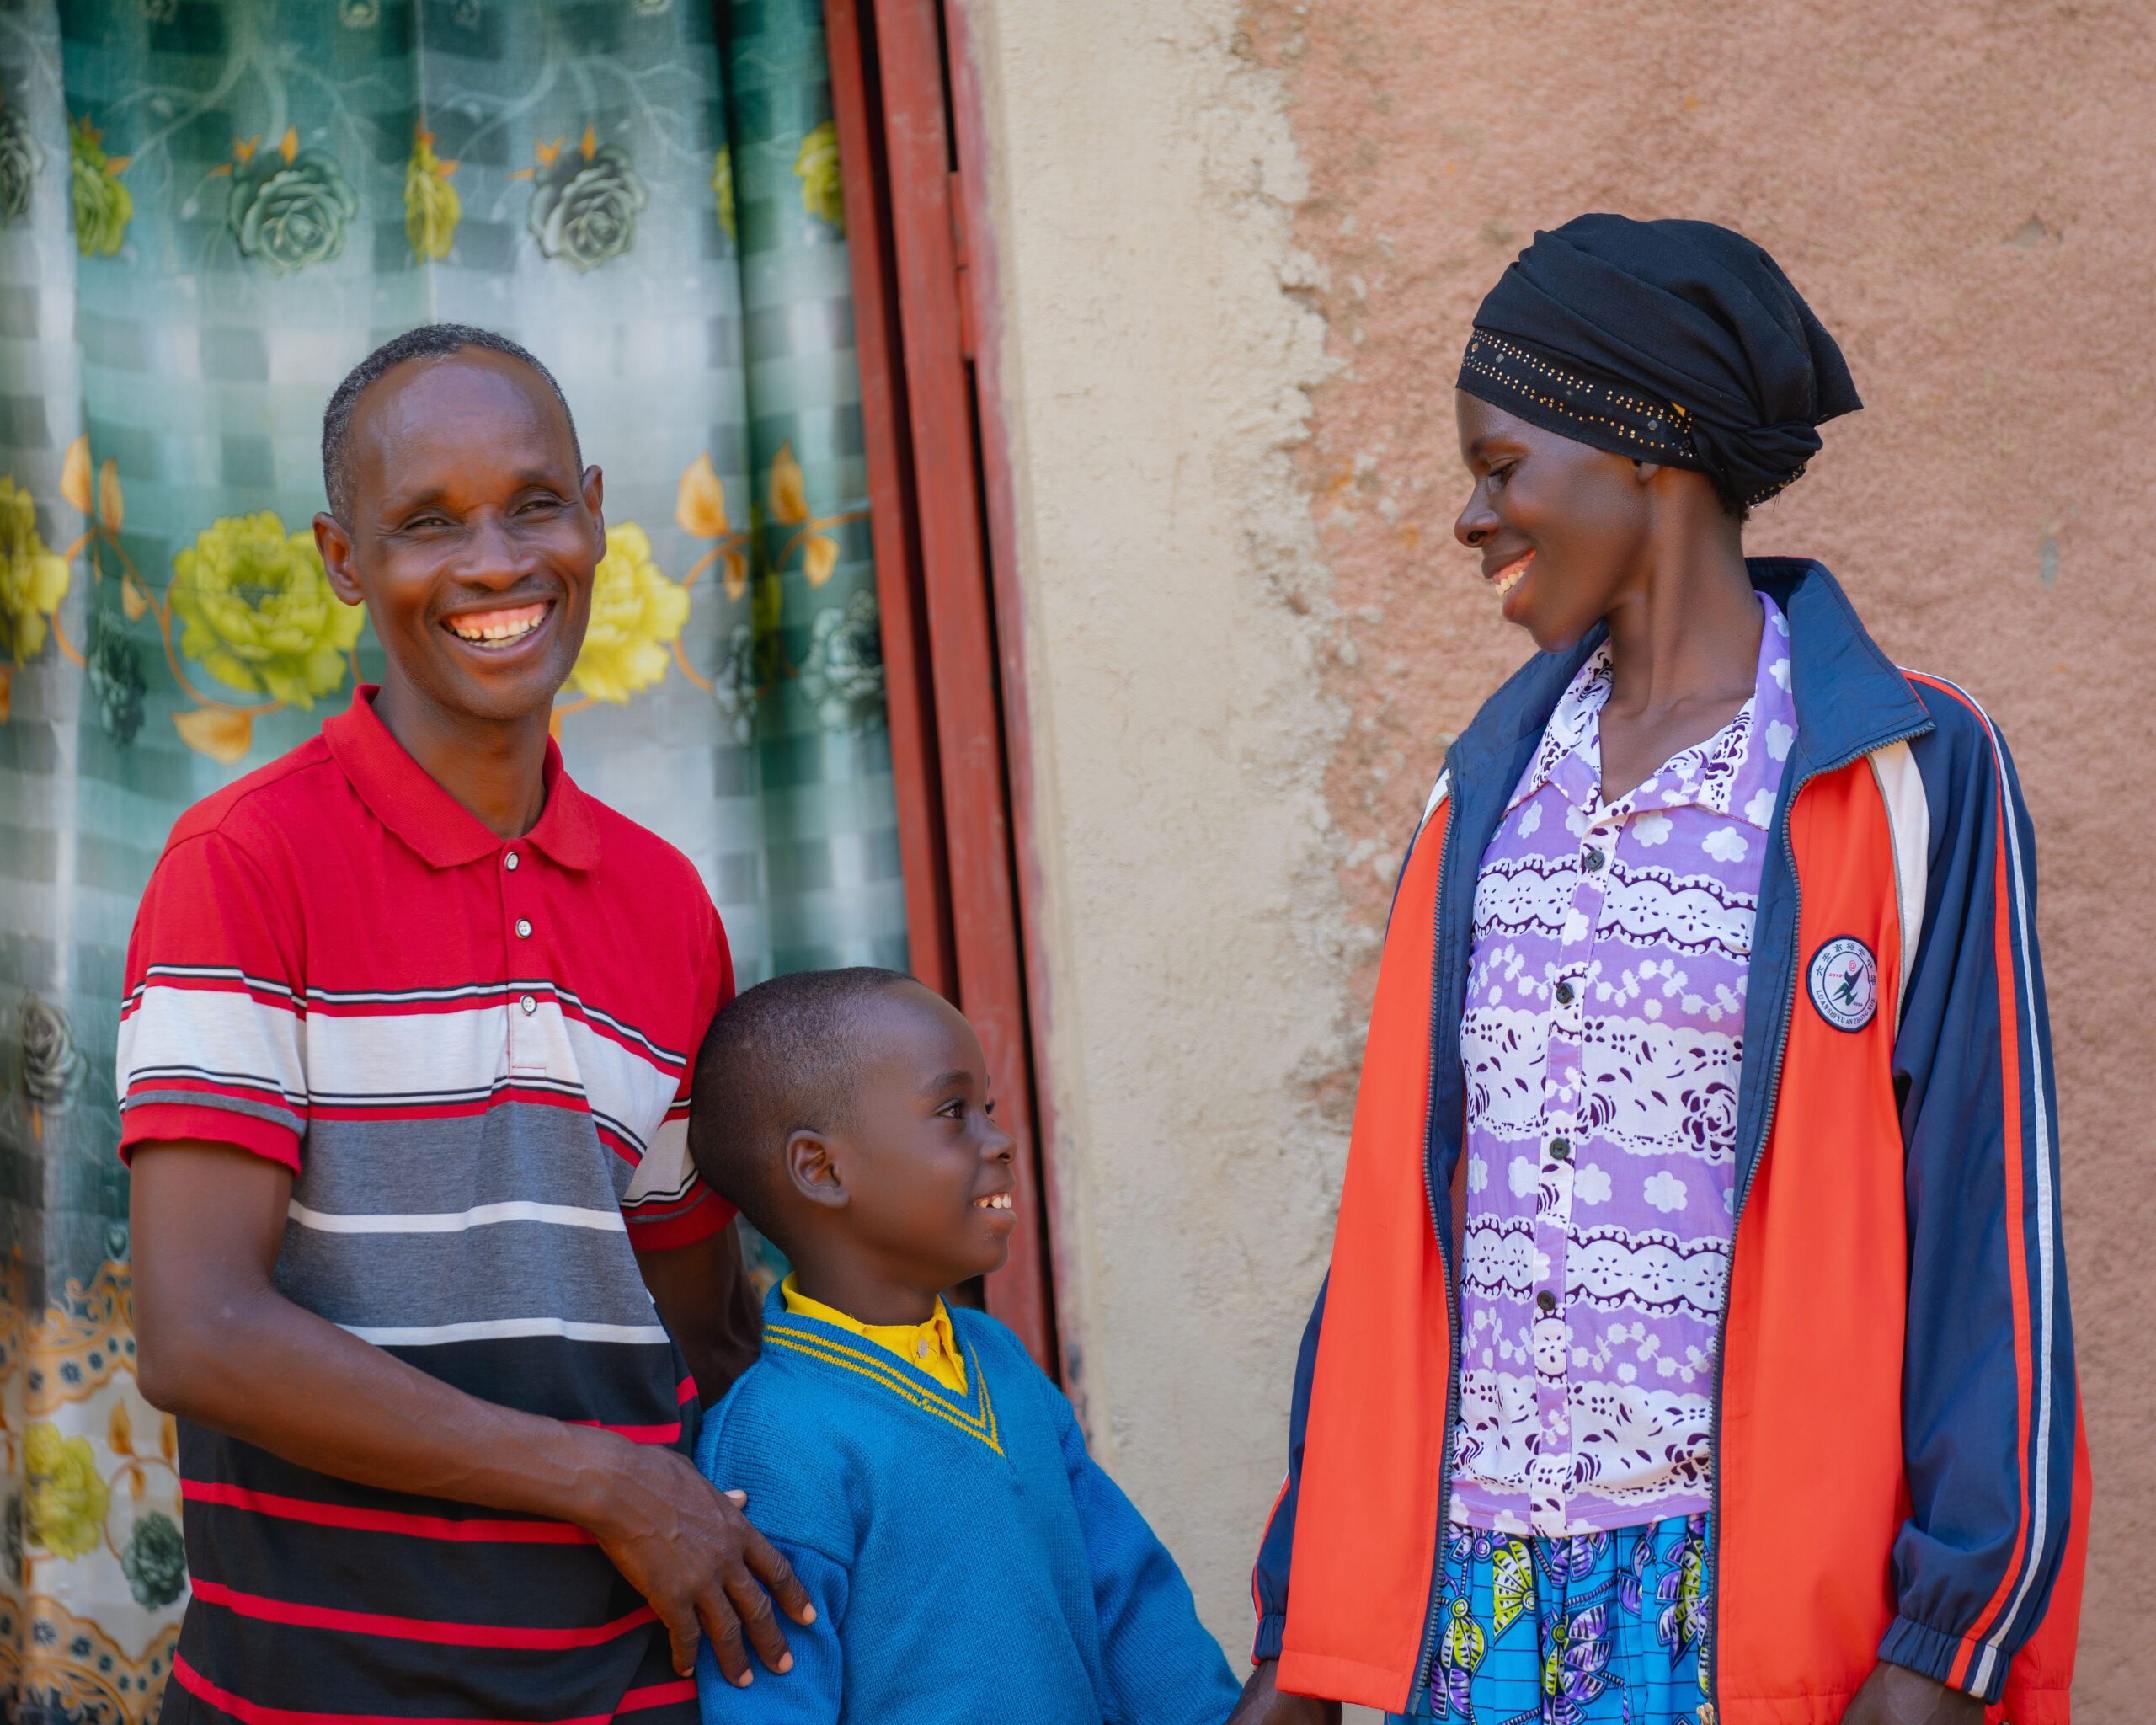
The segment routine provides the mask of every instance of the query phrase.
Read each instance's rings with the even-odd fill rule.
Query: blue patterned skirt
[[[1428,1689],[1416,1697],[1417,1711],[1392,1721],[1464,1721],[1465,1725],[1714,1725],[1702,1685],[1701,1657],[1707,1620],[1710,1518],[1671,1518],[1619,1531],[1559,1539],[1529,1538],[1455,1527],[1447,1530],[1438,1645]]]

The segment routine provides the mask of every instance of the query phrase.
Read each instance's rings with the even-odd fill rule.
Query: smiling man
[[[744,1641],[776,1671],[789,1664],[772,1598],[802,1621],[814,1616],[785,1562],[690,1462],[701,1386],[715,1395],[749,1362],[756,1332],[725,1204],[698,1183],[686,1152],[689,1065],[734,979],[717,911],[686,858],[575,787],[547,735],[552,701],[578,656],[604,538],[600,470],[583,465],[569,410],[551,375],[515,343],[474,328],[435,324],[397,338],[355,368],[328,405],[318,547],[339,598],[368,608],[387,670],[316,738],[183,815],[150,883],[134,930],[119,1052],[123,1153],[131,1159],[140,1385],[179,1417],[190,1599],[163,1719],[246,1722],[384,1715],[447,1719],[693,1721],[692,1667],[701,1627],[735,1682],[751,1680]]]

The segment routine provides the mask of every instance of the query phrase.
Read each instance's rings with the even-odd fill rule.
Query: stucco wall
[[[2138,4],[1542,3],[1517,0],[974,0],[996,149],[1006,398],[1016,434],[1027,660],[1053,1010],[1048,1061],[1061,1114],[1063,1294],[1101,1446],[1187,1562],[1214,1627],[1241,1638],[1249,1531],[1277,1489],[1286,1370],[1330,1226],[1359,1016],[1390,872],[1447,740],[1527,646],[1501,622],[1449,531],[1461,495],[1449,387],[1473,305],[1531,232],[1591,207],[1722,220],[1768,243],[1842,340],[1868,406],[1749,532],[1753,549],[1818,555],[1837,570],[1890,653],[1970,686],[2013,744],[2038,829],[2075,1317],[2099,1492],[2079,1692],[2086,1720],[2140,1720],[2156,1680],[2155,1363],[2135,1274],[2156,1225],[2139,1131],[2156,1101],[2156,895],[2145,858],[2156,836],[2147,534],[2156,499],[2156,40]]]
[[[1511,0],[1257,0],[1247,14],[1262,63],[1280,69],[1312,184],[1295,227],[1327,281],[1318,300],[1344,368],[1319,395],[1302,473],[1342,612],[1324,681],[1355,717],[1328,766],[1327,801],[1348,841],[1386,852],[1408,825],[1437,746],[1524,652],[1449,536],[1462,496],[1449,387],[1474,305],[1531,232],[1588,209],[1702,216],[1747,230],[1772,249],[1844,345],[1867,410],[1833,426],[1812,473],[1748,530],[1751,549],[1817,555],[1835,569],[1891,654],[1960,681],[1988,706],[2015,750],[2041,852],[2041,924],[2056,1043],[2073,1305],[2098,1493],[2079,1692],[2086,1718],[2124,1723],[2156,1713],[2156,1574],[2144,1557],[2156,1532],[2155,1375],[2141,1276],[2156,1217],[2140,1132],[2152,1111],[2156,958],[2155,805],[2136,791],[2156,766],[2148,540],[2156,514],[2156,39],[2139,4],[1535,4]],[[1383,914],[1375,873],[1349,871],[1346,885],[1358,925]]]

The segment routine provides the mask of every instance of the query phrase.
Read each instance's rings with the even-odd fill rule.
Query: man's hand
[[[1342,1712],[1339,1703],[1281,1691],[1275,1687],[1276,1661],[1267,1660],[1259,1664],[1246,1686],[1243,1695],[1226,1725],[1339,1725]]]
[[[568,1518],[587,1527],[627,1580],[650,1603],[668,1632],[674,1668],[684,1676],[693,1675],[700,1630],[710,1637],[718,1664],[730,1683],[744,1686],[752,1681],[748,1646],[773,1673],[785,1673],[792,1664],[772,1602],[803,1626],[815,1621],[814,1609],[788,1563],[744,1518],[744,1493],[718,1491],[677,1451],[616,1440],[620,1452],[594,1470],[595,1494],[601,1501]]]
[[[1882,1663],[1876,1665],[1844,1712],[1842,1725],[1981,1725],[1985,1709],[1983,1703],[1971,1696],[1902,1666]]]

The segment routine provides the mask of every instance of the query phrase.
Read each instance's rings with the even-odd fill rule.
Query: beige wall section
[[[1305,187],[1273,77],[1236,56],[1229,0],[982,0],[972,6],[998,183],[993,187],[1003,302],[1002,377],[1018,481],[1024,635],[1051,1009],[1045,1060],[1058,1119],[1059,1303],[1096,1449],[1182,1560],[1211,1627],[1246,1652],[1252,1541],[1278,1488],[1292,1345],[1320,1275],[1345,1140],[1312,1103],[1315,1081],[1346,1065],[1341,1012],[1351,963],[1321,780],[1343,719],[1321,688],[1315,656],[1329,625],[1314,528],[1288,457],[1324,360],[1322,324],[1294,293],[1291,213]]]
[[[1251,1532],[1278,1486],[1289,1361],[1330,1231],[1361,1009],[1393,866],[1447,740],[1528,647],[1499,622],[1449,531],[1460,495],[1450,387],[1474,304],[1531,232],[1592,207],[1729,222],[1769,244],[1843,340],[1869,408],[1833,427],[1813,473],[1754,524],[1754,549],[1817,554],[1835,569],[1891,653],[1971,686],[2014,744],[2039,832],[2075,1311],[2099,1491],[2079,1692],[2089,1725],[2145,1719],[2156,1670],[2156,1375],[2143,1267],[2156,1231],[2146,1124],[2156,1110],[2155,701],[2149,540],[2156,519],[2156,38],[2141,0],[1910,8],[1894,0],[966,0],[980,25],[1005,287],[1004,387],[1014,431],[1052,1016],[1048,1069],[1060,1114],[1062,1295],[1100,1449],[1187,1564],[1212,1626],[1240,1642]]]

